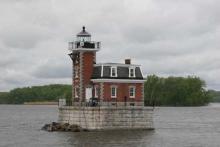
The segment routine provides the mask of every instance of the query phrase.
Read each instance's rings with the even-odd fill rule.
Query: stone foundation
[[[121,129],[153,129],[153,108],[149,107],[142,107],[134,106],[128,107],[130,106],[124,107],[81,107],[67,106],[63,106],[59,108],[59,122],[62,123],[66,123],[78,125],[83,128],[85,129],[94,130],[102,130]]]

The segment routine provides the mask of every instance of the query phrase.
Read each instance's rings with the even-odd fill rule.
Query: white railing
[[[89,48],[100,49],[101,47],[101,42],[96,42],[92,41],[88,42],[82,42],[76,41],[74,42],[69,42],[69,50],[72,50],[80,48]]]

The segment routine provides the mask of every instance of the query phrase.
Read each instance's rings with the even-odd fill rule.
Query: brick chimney
[[[125,59],[125,64],[131,64],[131,59]]]

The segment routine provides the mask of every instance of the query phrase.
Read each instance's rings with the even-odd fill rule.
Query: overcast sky
[[[97,54],[97,62],[124,62],[124,58],[131,58],[133,64],[141,64],[144,75],[155,74],[161,76],[180,76],[195,75],[200,77],[205,80],[207,84],[207,88],[212,89],[220,90],[220,0],[137,0],[69,0],[0,0],[0,91],[7,91],[17,87],[40,85],[55,83],[71,84],[71,61],[68,55],[68,42],[75,40],[76,33],[80,32],[83,25],[86,25],[86,30],[92,34],[92,40],[102,42],[102,48]]]

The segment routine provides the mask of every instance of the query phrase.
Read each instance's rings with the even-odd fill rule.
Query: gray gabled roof
[[[108,64],[102,64],[94,65],[94,71],[93,69],[92,79],[143,79],[143,76],[141,71],[140,66],[129,65],[125,64],[112,64],[111,62],[111,65],[113,65],[113,67],[117,67],[117,77],[111,77],[111,68],[110,64],[107,63]],[[129,68],[131,67],[135,69],[135,77],[129,77]]]

